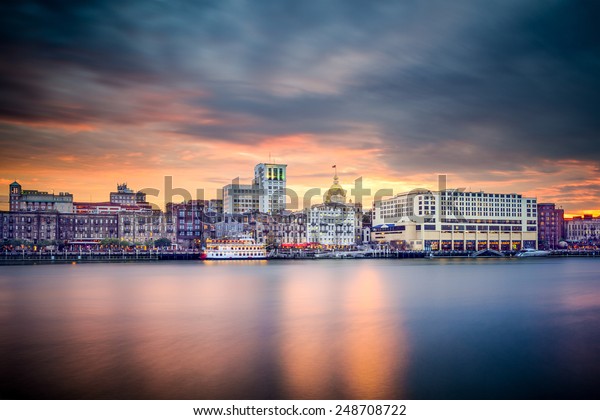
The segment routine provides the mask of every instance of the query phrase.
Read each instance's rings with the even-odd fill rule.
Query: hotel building
[[[391,198],[374,202],[374,214],[371,240],[379,242],[387,242],[406,249],[433,251],[439,250],[476,251],[488,249],[501,251],[518,250],[524,248],[537,248],[537,199],[530,197],[524,197],[519,194],[510,194],[460,191],[455,189],[448,189],[441,191],[431,191],[423,189],[419,189],[406,193],[401,193]]]
[[[73,213],[73,195],[66,192],[61,192],[58,194],[35,190],[23,190],[20,184],[15,181],[9,185],[9,211],[45,212]]]

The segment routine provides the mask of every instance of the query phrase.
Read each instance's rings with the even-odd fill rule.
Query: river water
[[[515,260],[482,259],[281,261],[257,262],[167,262],[18,266],[0,267],[0,399],[510,399],[600,399],[600,259],[584,258]]]

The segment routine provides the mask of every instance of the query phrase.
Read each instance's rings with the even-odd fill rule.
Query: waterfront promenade
[[[21,250],[19,251],[5,251],[0,254],[0,265],[38,264],[100,262],[158,261],[187,260],[200,260],[200,250],[138,250],[134,251],[118,250],[47,252]],[[435,258],[515,258],[516,252],[506,252],[502,253],[477,255],[471,251],[435,251],[370,250],[372,251],[335,251],[324,253],[270,253],[267,259],[273,260],[292,259],[355,259],[359,258],[372,259],[402,259]],[[546,258],[559,257],[600,257],[600,250],[555,250]]]

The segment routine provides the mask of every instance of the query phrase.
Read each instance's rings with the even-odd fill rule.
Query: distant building
[[[2,239],[9,240],[15,239],[27,241],[36,244],[42,241],[52,241],[56,240],[58,231],[58,220],[59,214],[56,212],[34,212],[28,211],[26,212],[0,212],[0,231],[2,234]]]
[[[230,238],[242,235],[251,235],[253,230],[250,224],[253,216],[249,213],[244,214],[225,214],[222,221],[215,223],[215,238]]]
[[[363,244],[367,244],[367,243],[371,242],[372,221],[373,213],[373,209],[363,212],[362,219],[362,236],[361,240]]]
[[[119,239],[125,241],[136,244],[145,244],[155,240],[164,238],[169,240],[174,243],[177,239],[175,229],[170,215],[156,210],[151,211],[139,212],[120,212],[118,215],[118,229]]]
[[[39,212],[48,212],[69,213],[73,213],[73,195],[66,192],[61,192],[57,194],[34,190],[23,190],[20,184],[15,181],[9,185],[9,211],[16,211]]]
[[[123,205],[128,205],[133,206],[139,204],[147,204],[146,199],[146,194],[140,191],[135,192],[128,187],[126,182],[122,184],[117,184],[117,192],[110,192],[110,202]]]
[[[527,248],[537,248],[537,199],[516,194],[470,192],[448,189],[441,191],[431,191],[424,189],[419,189],[406,193],[401,193],[391,198],[381,200],[374,203],[374,217],[371,237],[374,242],[393,242],[404,248],[418,250],[469,250],[473,251],[489,249],[506,251]]]
[[[351,246],[362,242],[362,210],[359,204],[346,203],[346,192],[339,183],[338,177],[336,172],[333,184],[325,193],[323,199],[323,204],[313,205],[310,209],[306,209],[306,236],[307,242],[314,242],[324,245],[337,247],[342,246]]]
[[[226,214],[240,214],[249,212],[258,211],[259,207],[259,197],[260,193],[257,186],[254,184],[230,184],[223,187],[223,212]]]
[[[105,239],[118,239],[118,219],[117,215],[97,214],[65,214],[59,216],[56,240],[62,244],[68,244],[73,242],[82,243],[91,243]]]
[[[223,212],[226,214],[240,214],[250,212],[259,212],[269,214],[274,214],[285,209],[286,199],[286,164],[259,163],[255,166],[254,173],[254,178],[252,184],[239,184],[237,183],[229,184],[223,187]]]
[[[209,231],[209,227],[205,225],[205,217],[204,213],[206,204],[205,200],[190,200],[186,202],[178,204],[169,203],[167,206],[167,214],[171,217],[176,236],[176,241],[186,247],[198,246],[204,238],[205,226]]]
[[[559,242],[565,239],[564,224],[564,210],[556,208],[555,204],[551,203],[538,203],[538,245],[540,249],[557,249],[559,246]]]
[[[566,240],[573,242],[581,242],[585,243],[596,244],[600,242],[600,217],[593,217],[593,215],[586,215],[582,216],[577,216],[570,219],[566,219],[565,222]]]
[[[250,225],[255,239],[257,243],[261,243],[279,246],[285,244],[298,244],[307,242],[306,229],[306,212],[302,211],[294,212],[286,211],[282,211],[276,214],[256,213],[250,221]]]
[[[147,203],[140,203],[133,205],[121,204],[109,202],[74,202],[73,204],[74,212],[78,214],[116,214],[120,212],[144,212],[151,211],[151,205]]]
[[[222,214],[223,212],[223,199],[210,199],[209,201],[208,199],[207,211],[209,212],[213,212],[217,214]]]
[[[258,188],[260,192],[259,197],[259,205],[258,210],[262,213],[273,214],[281,211],[285,209],[286,199],[286,172],[287,164],[282,164],[260,163],[255,166],[254,173],[254,183]]]

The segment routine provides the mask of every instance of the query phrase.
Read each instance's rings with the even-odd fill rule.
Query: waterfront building
[[[205,228],[210,231],[209,227],[205,225],[205,213],[206,200],[189,200],[185,202],[177,204],[169,203],[167,206],[167,223],[169,219],[173,226],[177,242],[185,247],[190,247],[195,245],[199,245],[204,238],[204,234]]]
[[[15,212],[0,212],[0,231],[2,234],[2,239],[9,240],[22,240],[37,244],[41,241],[52,241],[56,240],[58,228],[58,220],[59,214],[56,212],[34,212],[28,211],[24,212],[19,211]]]
[[[223,220],[215,224],[216,238],[232,238],[245,235],[251,237],[259,244],[275,245],[306,243],[306,213],[302,211],[296,212],[285,211],[275,214],[262,213],[255,211],[242,214],[225,214]]]
[[[89,245],[97,243],[104,239],[118,239],[118,216],[114,214],[61,214],[58,218],[58,227],[56,231],[56,240],[62,244],[71,244],[75,243]]]
[[[113,203],[124,205],[134,206],[138,204],[147,204],[146,199],[146,194],[140,191],[136,192],[129,188],[128,187],[127,183],[117,184],[117,192],[110,192],[110,202]]]
[[[257,243],[261,243],[279,246],[283,244],[298,244],[307,242],[306,229],[306,221],[307,213],[302,211],[294,212],[284,210],[276,214],[256,213],[250,221],[250,226],[253,236]]]
[[[540,249],[557,249],[559,246],[559,242],[565,240],[564,223],[564,210],[559,208],[557,209],[555,204],[551,203],[538,203],[538,245]]]
[[[260,163],[255,166],[254,173],[254,185],[256,185],[260,193],[258,197],[259,201],[258,210],[262,213],[272,214],[279,212],[285,209],[286,199],[286,172],[287,164]]]
[[[47,241],[55,241],[59,244],[69,244],[92,245],[97,244],[104,239],[117,239],[139,244],[146,244],[150,241],[162,238],[168,238],[174,243],[176,239],[173,226],[168,223],[167,215],[159,211],[148,211],[146,212],[121,212],[117,214],[102,214],[90,213],[86,214],[68,213],[30,212],[0,212],[0,231],[3,239],[14,239],[27,241],[35,245]]]
[[[60,244],[66,244],[76,242],[82,244],[92,244],[107,238],[117,238],[118,228],[117,215],[84,214],[37,212],[3,212],[0,216],[2,223],[2,239],[15,239],[24,240],[36,244],[46,241],[55,241]]]
[[[224,238],[233,238],[251,234],[253,229],[251,228],[250,223],[252,217],[250,213],[242,214],[229,214],[225,213],[221,221],[214,223],[215,234],[215,238],[219,239]],[[252,236],[256,239],[254,235]]]
[[[362,209],[360,205],[351,203],[346,203],[346,192],[339,183],[339,179],[336,172],[333,183],[324,195],[322,204],[316,204],[305,210],[306,216],[306,236],[307,242],[312,242],[334,247],[347,246],[351,246],[361,243],[362,229]]]
[[[570,219],[566,219],[565,222],[566,240],[570,242],[577,242],[589,244],[598,244],[600,241],[600,217],[595,217],[589,214],[588,215],[576,216]]]
[[[152,241],[163,238],[169,239],[173,243],[178,240],[172,221],[172,216],[157,210],[141,212],[122,212],[118,213],[118,233],[120,240],[126,241],[135,244],[148,244]]]
[[[371,237],[374,242],[393,242],[404,249],[423,250],[465,250],[474,251],[488,249],[503,251],[516,250],[524,248],[537,248],[537,199],[516,194],[477,192],[468,192],[451,189],[436,191],[418,189],[410,192],[398,194],[391,198],[381,200],[374,202],[374,217]]]
[[[9,210],[15,212],[19,211],[36,212],[48,212],[69,213],[73,213],[73,195],[67,192],[61,192],[58,194],[35,190],[23,190],[20,184],[15,181],[9,185]]]

